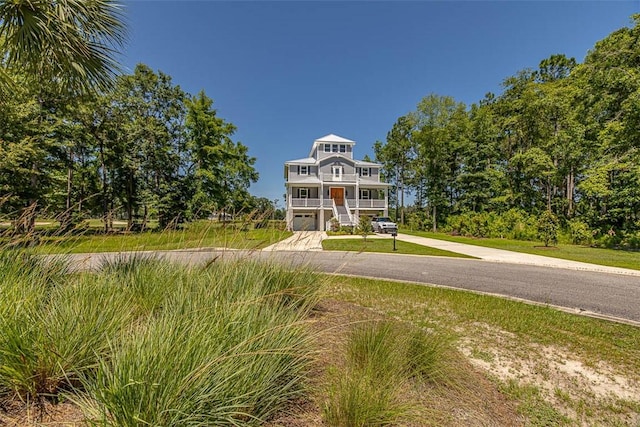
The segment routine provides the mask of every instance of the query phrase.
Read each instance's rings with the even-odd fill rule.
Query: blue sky
[[[238,130],[234,138],[249,147],[249,153],[256,158],[260,181],[249,188],[253,195],[284,201],[283,163],[288,160],[306,157],[315,138],[333,133],[356,141],[355,156],[360,159],[367,153],[373,158],[372,144],[377,140],[383,141],[397,118],[415,109],[420,99],[431,93],[450,96],[467,104],[478,102],[488,92],[500,93],[502,80],[525,68],[536,68],[541,60],[559,52],[581,61],[596,42],[618,28],[631,25],[629,16],[640,11],[640,1],[372,1],[150,1],[125,1],[130,37],[123,58],[125,70],[131,72],[138,62],[172,76],[174,82],[193,95],[203,89],[213,100],[219,116],[236,125]]]

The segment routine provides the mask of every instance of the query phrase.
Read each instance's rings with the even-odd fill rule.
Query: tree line
[[[393,185],[399,222],[411,220],[421,228],[459,230],[462,226],[468,234],[486,234],[489,227],[478,226],[478,222],[496,220],[505,215],[540,218],[557,223],[578,237],[605,237],[618,243],[626,238],[640,241],[640,41],[640,15],[633,15],[633,26],[619,29],[595,44],[581,64],[561,54],[553,55],[541,61],[537,69],[525,69],[503,80],[501,95],[489,93],[482,100],[468,107],[450,97],[432,94],[422,99],[415,110],[399,118],[388,133],[386,141],[374,143],[375,158],[383,164],[387,178]],[[404,197],[410,193],[415,201],[412,209],[405,209]],[[411,218],[405,218],[405,211],[410,211]]]
[[[163,228],[174,222],[206,216],[216,209],[241,209],[249,198],[248,186],[259,178],[254,168],[255,158],[250,156],[246,146],[232,140],[236,127],[218,116],[211,100],[203,91],[192,96],[173,83],[170,76],[139,63],[131,75],[117,75],[113,88],[100,94],[76,96],[64,95],[48,87],[45,81],[32,86],[18,75],[15,80],[22,82],[0,106],[0,191],[3,196],[0,213],[17,220],[16,229],[22,232],[32,230],[36,215],[43,209],[59,218],[63,227],[74,227],[83,217],[103,217],[105,230],[111,230],[115,215],[126,219],[130,228],[135,223],[143,227],[153,217]]]

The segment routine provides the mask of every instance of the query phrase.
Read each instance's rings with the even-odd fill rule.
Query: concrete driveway
[[[434,239],[404,234],[398,234],[397,239],[399,240],[472,256],[487,261],[504,263],[532,265],[555,268],[563,268],[568,269],[640,276],[640,270],[636,270],[598,265],[537,255],[471,245]]]
[[[320,231],[297,231],[299,232],[294,232],[292,236],[286,239],[276,243],[263,249],[263,251],[322,251],[322,246],[321,241],[327,237],[327,233]]]
[[[640,277],[640,270],[636,270],[592,264],[537,255],[516,252],[472,245],[416,236],[399,233],[396,238],[400,241],[408,242],[434,248],[467,255],[486,261],[513,264],[520,264],[546,267],[629,275]],[[317,231],[296,232],[290,237],[266,248],[262,251],[292,251],[301,252],[322,250],[322,239],[337,239],[360,238],[356,235],[328,236],[325,232]],[[393,239],[390,234],[377,234],[367,237],[371,239]]]

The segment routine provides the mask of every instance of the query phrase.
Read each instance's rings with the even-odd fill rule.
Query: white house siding
[[[289,228],[294,230],[307,229],[325,230],[329,221],[333,216],[331,194],[331,188],[343,188],[345,201],[353,220],[357,221],[359,215],[388,214],[388,184],[379,181],[379,172],[382,165],[372,162],[353,160],[353,147],[356,142],[334,135],[328,135],[315,141],[309,157],[285,162],[285,185],[287,189],[287,223]],[[368,198],[363,198],[362,190],[368,190]],[[334,173],[334,166],[340,166],[340,173]],[[325,151],[325,144],[329,144],[330,151]],[[300,173],[304,167],[306,174]],[[362,174],[362,169],[366,169],[366,174]],[[337,153],[333,148],[337,145]]]

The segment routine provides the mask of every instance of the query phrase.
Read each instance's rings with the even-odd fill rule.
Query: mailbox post
[[[397,233],[395,230],[393,233],[392,231],[393,241],[393,251],[397,251],[396,246],[396,239]]]

